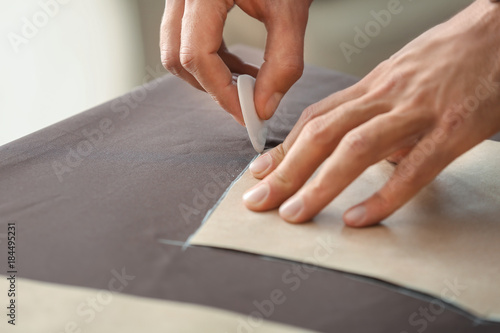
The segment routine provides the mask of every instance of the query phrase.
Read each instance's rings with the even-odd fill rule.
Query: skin
[[[405,204],[457,157],[500,130],[500,5],[484,0],[476,0],[471,6],[450,20],[426,32],[376,68],[360,82],[345,90],[334,94],[307,108],[283,143],[260,157],[249,168],[256,178],[263,179],[242,198],[246,206],[255,211],[264,211],[280,207],[280,217],[291,223],[308,222],[368,167],[386,158],[396,164],[393,175],[379,191],[344,214],[344,222],[351,227],[362,227],[377,224]],[[255,104],[260,117],[265,120],[271,117],[283,96],[302,73],[304,35],[310,1],[300,0],[211,0],[167,0],[161,31],[162,62],[167,69],[196,87],[206,91],[239,122],[243,124],[233,73],[256,76]],[[260,69],[245,63],[228,51],[222,39],[223,26],[228,11],[235,5],[265,24],[268,34],[264,63]],[[320,164],[324,164],[312,181],[305,183]]]
[[[283,96],[302,74],[304,64],[303,57],[304,36],[307,23],[309,6],[313,0],[167,0],[160,33],[160,46],[162,63],[167,70],[199,89],[204,90],[224,109],[234,117],[240,124],[244,124],[237,93],[236,83],[233,74],[248,74],[256,77],[255,98],[256,109],[261,119],[268,119],[273,115]],[[260,69],[253,65],[246,63],[228,51],[223,40],[223,27],[229,10],[235,5],[239,6],[245,13],[264,23],[268,33],[263,64]]]
[[[357,84],[343,91],[334,94],[306,109],[296,125],[283,143],[257,159],[250,168],[254,176],[263,180],[243,195],[244,203],[251,210],[264,211],[280,207],[280,216],[288,222],[297,223],[309,221],[368,167],[386,158],[398,163],[392,176],[382,188],[366,200],[348,210],[344,215],[344,222],[351,227],[362,227],[377,224],[405,204],[457,157],[500,130],[500,5],[478,0],[449,21],[426,32],[379,66]],[[322,167],[316,177],[305,183],[322,162]]]

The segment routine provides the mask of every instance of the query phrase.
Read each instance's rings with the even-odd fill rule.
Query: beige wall
[[[349,64],[340,48],[340,43],[344,42],[353,45],[355,33],[353,28],[357,27],[364,29],[367,23],[374,20],[371,11],[379,12],[386,9],[390,0],[315,0],[311,6],[309,23],[306,35],[305,58],[307,63],[313,64],[353,74],[361,77],[374,68],[377,64],[391,55],[412,39],[431,27],[445,20],[472,2],[471,0],[401,0],[401,13],[392,16],[389,24],[381,29],[380,33],[376,37],[372,38],[370,44],[358,54],[354,55]],[[236,8],[229,16],[225,34],[228,45],[241,42],[263,48],[265,44],[265,31],[260,23],[248,18],[242,11]]]
[[[136,2],[127,0],[26,0],[20,1],[0,0],[0,72],[2,76],[0,83],[0,145],[40,129],[126,92],[142,82],[145,64]]]
[[[345,58],[340,48],[340,43],[344,42],[352,44],[355,35],[354,28],[359,26],[362,30],[367,23],[373,20],[372,10],[377,12],[386,9],[390,0],[315,0],[311,6],[309,23],[306,36],[305,55],[306,62],[360,76],[365,75],[380,62],[388,57],[399,49],[412,39],[431,27],[447,19],[470,4],[473,0],[400,0],[402,10],[400,14],[392,15],[390,22],[377,36],[371,39],[370,45],[363,49],[361,53],[353,56],[350,63]],[[261,23],[249,17],[236,6],[228,15],[224,35],[228,45],[241,43],[261,48],[265,47],[266,31]],[[158,51],[158,27],[162,13],[164,0],[139,0],[143,27],[143,35],[146,45],[146,58],[149,65],[154,66],[160,62]]]
[[[0,71],[3,75],[0,84],[0,145],[37,130],[124,93],[152,76],[162,75],[165,71],[161,68],[158,46],[158,33],[165,0],[26,0],[20,1],[0,0],[1,9],[0,16]],[[400,0],[403,7],[402,13],[393,16],[390,21],[361,53],[353,56],[349,64],[339,48],[340,42],[353,43],[355,26],[362,28],[373,19],[369,11],[386,9],[389,0],[315,0],[311,8],[310,20],[307,32],[305,54],[306,62],[362,76],[412,38],[437,23],[441,22],[468,4],[472,0]],[[263,48],[265,44],[265,30],[261,23],[248,17],[235,7],[229,15],[225,31],[225,37],[228,45],[241,43]],[[59,3],[64,3],[59,6],[56,13],[49,18],[27,42],[20,45],[17,52],[7,37],[12,33],[21,34],[25,18],[33,22],[33,16],[41,11],[40,3]]]

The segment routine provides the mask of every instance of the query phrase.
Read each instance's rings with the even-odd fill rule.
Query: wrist
[[[500,77],[500,0],[476,0],[469,8],[461,13],[463,20],[469,23],[465,29],[470,31],[475,41],[470,41],[472,45],[470,46],[481,46],[479,51],[492,61],[487,63],[493,64],[493,68],[491,68],[491,73],[497,77]]]
[[[497,77],[500,77],[500,17],[500,0],[490,0],[489,2],[485,0],[484,6],[483,23],[485,26],[485,31],[491,39],[491,48],[492,54],[496,59],[496,67],[494,72]]]
[[[495,37],[500,35],[498,34],[498,30],[500,27],[500,0],[476,0],[472,6],[476,7],[475,12],[479,20],[478,24],[482,24],[484,27],[486,32],[490,34]]]

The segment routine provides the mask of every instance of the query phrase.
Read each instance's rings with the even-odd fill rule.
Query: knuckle
[[[191,73],[195,71],[197,67],[199,55],[193,50],[189,48],[185,47],[182,47],[180,51],[179,57],[180,61],[180,65],[189,72]]]
[[[311,200],[321,200],[328,196],[331,191],[331,184],[327,181],[317,178],[319,179],[313,179],[308,187],[307,192],[311,198]]]
[[[176,55],[171,52],[166,51],[162,53],[161,61],[164,68],[173,74],[179,77],[181,70],[182,72],[182,68],[178,55]]]
[[[403,72],[389,69],[390,70],[385,69],[386,66],[382,66],[378,68],[371,73],[369,85],[372,87],[371,92],[372,97],[378,99],[383,98],[388,96],[392,96],[401,94],[408,86],[408,73]]]
[[[437,120],[435,115],[431,108],[424,106],[415,104],[411,101],[400,106],[399,110],[394,110],[387,115],[386,114],[387,123],[396,123],[407,128],[409,132],[413,129],[417,128],[421,131],[432,128],[437,124]]]
[[[292,179],[279,168],[278,168],[273,172],[273,176],[271,182],[271,183],[276,186],[276,185],[281,189],[288,189],[292,187],[293,183]]]
[[[360,82],[363,82],[375,80],[379,77],[385,72],[387,72],[387,68],[389,67],[388,62],[388,60],[385,60],[380,63],[363,78],[362,78]]]
[[[370,148],[370,143],[368,139],[366,134],[360,131],[355,129],[346,134],[342,140],[341,145],[348,151],[352,154],[359,156],[359,155],[363,155],[369,152],[371,147]]]
[[[300,118],[301,122],[305,124],[309,122],[313,119],[315,118],[318,113],[318,108],[317,103],[316,103],[307,107],[302,113]]]
[[[389,193],[385,193],[381,191],[376,192],[373,196],[376,199],[377,205],[378,210],[385,213],[393,211],[395,208],[395,201],[390,197],[394,197],[395,193],[397,195],[396,191],[393,190],[395,189],[389,189],[392,191]]]
[[[382,97],[389,95],[397,90],[402,86],[403,82],[401,77],[396,73],[397,74],[389,74],[391,75],[385,77],[379,86],[379,87],[375,92],[375,97],[381,98]]]
[[[303,61],[294,59],[292,60],[285,60],[281,62],[280,61],[279,67],[280,65],[280,70],[283,74],[286,77],[295,82],[296,81],[301,77],[304,69],[304,65]]]
[[[328,142],[328,132],[329,130],[324,121],[321,117],[316,117],[310,121],[305,124],[303,131],[305,139],[316,144],[320,144]]]
[[[420,119],[435,117],[436,111],[441,113],[442,108],[438,104],[438,103],[429,92],[428,90],[422,90],[418,91],[413,91],[409,94],[410,96],[407,100],[407,102],[402,105],[406,110],[408,112],[410,112],[415,115]]]
[[[281,162],[286,154],[286,151],[284,146],[283,143],[281,143],[273,149],[270,154],[272,159],[276,162]]]
[[[396,88],[400,82],[398,78],[395,76],[388,76],[383,82],[380,87],[379,94],[383,96],[384,95],[389,95],[392,91],[396,89]]]

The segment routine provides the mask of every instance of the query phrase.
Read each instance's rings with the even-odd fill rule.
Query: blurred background
[[[165,74],[161,66],[158,47],[159,27],[165,0],[28,0],[18,1],[0,0],[1,8],[0,72],[4,75],[0,83],[0,145],[4,144],[125,93],[138,85]],[[471,0],[400,0],[400,13],[392,15],[388,23],[379,24],[379,31],[375,30],[368,44],[346,58],[342,48],[355,45],[356,29],[366,30],[375,19],[374,14],[387,9],[392,0],[315,0],[311,8],[308,29],[306,35],[305,59],[308,63],[352,74],[361,77],[413,38],[429,28],[447,19],[473,1]],[[227,45],[242,44],[264,48],[266,32],[262,24],[248,17],[236,7],[229,14],[224,33]]]

